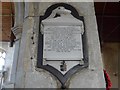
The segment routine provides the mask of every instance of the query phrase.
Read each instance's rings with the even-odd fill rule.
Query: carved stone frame
[[[39,30],[38,43],[38,47],[37,62],[37,68],[41,68],[46,70],[53,74],[60,82],[62,86],[60,87],[63,88],[67,88],[66,85],[67,80],[74,74],[80,70],[82,70],[84,68],[88,67],[88,55],[87,46],[86,37],[86,33],[84,33],[82,37],[83,43],[83,49],[84,63],[85,61],[84,65],[81,65],[79,64],[75,66],[71,69],[64,75],[56,69],[53,67],[49,65],[43,65],[43,59],[42,61],[43,57],[43,36],[40,31],[42,30],[40,30],[41,28],[41,21],[47,18],[48,17],[49,17],[53,10],[60,6],[62,6],[67,9],[71,10],[71,14],[76,18],[83,21],[84,24],[84,18],[83,16],[79,16],[79,15],[76,9],[72,6],[68,4],[64,3],[58,3],[56,4],[55,4],[49,7],[46,11],[44,15],[45,16],[40,16]],[[85,27],[85,24],[84,25]],[[84,29],[85,31],[85,28]]]

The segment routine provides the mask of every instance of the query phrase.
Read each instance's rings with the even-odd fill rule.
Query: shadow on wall
[[[118,64],[120,49],[120,43],[103,43],[102,49],[103,61],[105,70],[107,71],[110,77],[112,84],[112,88],[118,88]]]

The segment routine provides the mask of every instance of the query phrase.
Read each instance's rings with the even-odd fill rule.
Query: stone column
[[[40,70],[38,71],[35,70],[36,66],[37,58],[37,50],[38,38],[37,38],[39,27],[39,16],[33,16],[34,14],[34,3],[32,3],[26,2],[25,5],[25,14],[24,18],[22,34],[19,50],[18,61],[17,66],[16,77],[15,84],[15,88],[46,88],[44,87],[49,88],[57,88],[57,85],[55,80],[53,80],[53,79],[49,73],[50,72],[47,72],[41,69],[41,72]]]
[[[73,88],[85,88],[83,87],[88,88],[105,88],[105,82],[103,70],[103,66],[101,54],[100,47],[100,43],[99,38],[97,25],[95,13],[94,7],[94,3],[92,2],[87,2],[71,3],[73,2],[69,3],[72,5],[78,10],[79,14],[83,16],[84,17],[85,27],[86,39],[86,43],[88,50],[88,54],[89,66],[88,68],[83,70],[79,72],[74,76],[73,77],[70,82],[70,86],[68,87]]]
[[[74,75],[73,75],[69,81],[68,86],[70,88],[105,88],[105,82],[103,70],[103,66],[101,54],[99,41],[99,37],[97,28],[96,15],[95,17],[94,3],[92,2],[70,2],[66,0],[66,1],[62,3],[65,3],[69,4],[71,5],[78,11],[79,15],[84,17],[85,29],[86,42],[86,46],[88,50],[87,52],[88,54],[89,65],[88,68],[86,68],[80,71]],[[60,2],[40,2],[38,6],[39,8],[40,9],[36,9],[36,13],[38,10],[38,16],[43,15],[44,15],[46,9],[53,4],[58,3]],[[54,78],[53,76],[52,78]]]
[[[17,74],[18,74],[17,71],[19,71],[17,67],[19,63],[19,59],[20,47],[21,38],[23,25],[24,11],[24,3],[22,2],[16,2],[14,3],[15,9],[15,23],[13,28],[11,29],[15,36],[16,37],[14,45],[15,47],[14,56],[12,65],[12,69],[10,77],[10,83],[14,84],[15,85]]]
[[[37,56],[37,46],[39,42],[37,42],[38,40],[39,20],[39,16],[43,15],[47,8],[53,4],[58,3],[56,2],[48,2],[30,3],[26,2],[25,5],[24,10],[25,8],[25,13],[23,25],[22,30],[22,35],[20,43],[18,56],[17,61],[17,69],[16,74],[15,87],[18,88],[60,88],[60,82],[56,79],[57,78],[47,71],[39,68],[36,68]],[[93,2],[70,2],[66,0],[67,1],[63,3],[67,3],[75,7],[79,14],[79,15],[84,17],[85,25],[86,41],[86,45],[88,49],[89,65],[89,67],[82,70],[72,76],[69,81],[68,86],[70,88],[105,88],[105,82],[104,78],[102,61],[100,49],[98,34],[96,20]]]

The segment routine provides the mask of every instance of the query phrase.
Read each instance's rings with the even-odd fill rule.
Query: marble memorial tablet
[[[43,53],[43,58],[46,60],[81,60],[83,57],[82,43],[81,28],[80,26],[47,26],[45,27],[44,28],[44,38]]]

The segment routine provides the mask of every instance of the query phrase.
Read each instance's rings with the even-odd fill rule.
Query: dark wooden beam
[[[118,2],[95,2],[95,12],[96,14],[98,27],[99,33],[100,38],[101,42],[120,42],[120,3]]]

